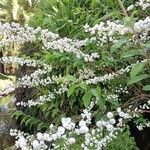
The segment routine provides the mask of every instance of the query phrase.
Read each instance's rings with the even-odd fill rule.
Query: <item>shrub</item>
[[[63,28],[59,28],[67,20],[63,20],[59,25],[55,21],[62,11],[64,15],[68,16],[66,1],[60,2],[56,1],[52,3],[54,7],[58,3],[58,8],[62,5],[63,10],[56,12],[56,19],[53,15],[50,22],[55,24],[53,30],[60,34],[53,33],[46,29],[41,29],[40,27],[34,28],[28,26],[22,27],[17,24],[2,24],[0,28],[3,29],[2,34],[6,33],[7,38],[0,45],[17,41],[19,44],[31,42],[43,50],[43,53],[35,53],[35,60],[30,58],[6,57],[1,58],[1,62],[6,63],[14,63],[37,69],[29,75],[24,76],[18,80],[15,86],[25,88],[34,88],[39,92],[35,94],[35,99],[31,99],[27,102],[22,102],[15,104],[24,111],[15,111],[12,116],[20,120],[20,123],[26,125],[28,134],[15,130],[11,130],[11,136],[17,136],[16,145],[17,148],[26,149],[32,148],[36,150],[41,149],[71,149],[74,145],[84,149],[104,149],[114,139],[120,136],[123,137],[129,134],[125,131],[128,122],[132,120],[137,123],[137,127],[141,130],[144,126],[150,126],[149,121],[143,118],[142,113],[148,110],[150,104],[149,97],[149,81],[150,77],[149,70],[149,33],[150,19],[147,15],[149,10],[149,2],[144,1],[144,4],[139,1],[133,6],[131,2],[124,4],[119,0],[118,2],[123,10],[117,15],[106,18],[102,18],[104,21],[97,24],[91,25],[92,15],[90,15],[87,23],[79,19],[80,24],[68,26],[68,21]],[[85,8],[89,9],[95,14],[96,12],[84,3],[80,3],[80,9]],[[69,6],[78,7],[73,2],[68,0]],[[113,8],[118,6],[111,1],[105,1],[111,3]],[[81,32],[77,32],[78,27],[82,28]],[[74,14],[69,8],[73,16],[76,16],[75,10]],[[107,147],[113,147],[114,142]],[[128,7],[126,12],[125,4]],[[13,35],[13,39],[8,35]],[[85,13],[84,18],[88,17]],[[98,9],[99,5],[94,7]],[[72,31],[75,26],[75,32]]]

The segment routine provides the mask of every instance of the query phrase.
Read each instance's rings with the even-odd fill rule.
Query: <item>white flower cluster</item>
[[[131,4],[128,8],[127,6],[127,11],[131,11],[132,10],[136,7],[141,7],[143,11],[144,10],[148,10],[146,9],[150,7],[150,0],[140,0],[134,4]]]
[[[119,100],[119,96],[116,94],[111,94],[106,97],[106,101],[114,101],[112,100],[117,101]]]
[[[101,22],[100,23],[95,25],[94,27],[90,27],[90,26],[86,24],[84,27],[86,32],[90,32],[95,38],[96,35],[99,44],[102,46],[106,43],[110,42],[115,43],[118,41],[119,37],[125,35],[129,33],[133,35],[133,37],[129,40],[136,43],[135,36],[132,28],[130,27],[125,27],[127,26],[123,23],[117,20],[117,21],[112,22],[110,21],[105,22],[107,23]],[[138,21],[134,23],[133,27],[135,32],[139,35],[141,41],[145,42],[146,41],[150,39],[150,37],[148,33],[150,30],[150,17],[147,17],[143,20],[138,20]]]
[[[82,80],[86,79],[86,80],[95,76],[95,75],[93,71],[94,70],[92,70],[88,68],[84,68],[83,71],[81,68],[78,72],[79,78],[79,80]]]
[[[148,101],[146,102],[148,103],[141,104],[138,109],[136,106],[135,110],[136,112],[143,113],[148,112],[149,114],[150,110],[150,100]],[[140,130],[142,130],[146,127],[150,127],[150,121],[149,120],[145,120],[144,118],[143,122],[141,119],[140,124],[138,121],[137,126],[137,128]],[[136,117],[138,118],[139,116],[137,113]]]
[[[46,86],[48,84],[54,83],[53,82],[53,80],[49,77],[48,77],[44,79],[42,79],[43,75],[47,74],[47,73],[51,72],[52,68],[51,66],[46,64],[43,62],[38,61],[30,59],[27,59],[19,58],[15,56],[12,56],[8,57],[4,57],[0,58],[0,62],[7,64],[8,64],[12,63],[21,65],[21,66],[25,65],[29,67],[36,67],[40,69],[35,70],[32,74],[23,76],[22,78],[19,78],[16,84],[16,87],[22,86],[24,87],[28,86],[30,87],[35,86],[40,84]]]
[[[41,34],[40,39],[44,41],[42,42],[45,42],[45,39],[50,40],[54,40],[58,38],[59,37],[58,34],[53,34],[55,33],[50,32],[47,30],[41,30],[41,28],[39,27],[35,29],[31,27],[30,28],[27,24],[23,27],[17,23],[13,23],[9,24],[10,23],[3,23],[5,24],[0,23],[0,37],[1,35],[0,47],[6,46],[11,44],[15,42],[15,43],[20,44],[22,44],[26,42],[35,42],[37,38],[36,36],[39,34],[40,36]]]
[[[127,86],[123,87],[120,83],[119,87],[116,87],[114,91],[114,92],[119,94],[124,93],[129,94],[129,91],[127,90]]]
[[[150,122],[149,121],[147,122],[143,123],[145,124],[141,123],[139,125],[135,126],[141,131],[146,127],[150,127]]]
[[[143,62],[143,63],[147,61],[146,59],[145,59],[141,61],[137,61],[136,63],[130,65],[123,69],[123,68],[117,71],[115,72],[117,73],[111,73],[103,75],[105,76],[100,76],[96,77],[86,80],[86,84],[96,84],[100,82],[104,82],[112,80],[116,77],[120,76],[121,75],[130,71],[133,66],[141,62]]]
[[[88,39],[82,40],[73,40],[66,37],[64,38],[60,38],[58,34],[55,34],[46,29],[43,30],[39,27],[35,29],[26,25],[23,27],[16,23],[10,23],[12,24],[6,23],[4,24],[0,23],[0,36],[1,40],[0,43],[0,47],[6,46],[10,45],[14,43],[20,44],[24,44],[26,42],[36,42],[34,41],[39,40],[42,42],[43,48],[43,49],[47,49],[58,50],[62,53],[65,52],[69,53],[73,53],[75,54],[77,58],[85,58],[83,59],[87,62],[91,62],[95,59],[99,58],[99,54],[97,53],[86,54],[81,51],[81,47],[85,46],[88,42],[89,41]]]
[[[55,98],[54,94],[52,93],[47,94],[49,95],[45,95],[39,96],[40,97],[36,100],[31,100],[33,99],[26,101],[28,102],[21,102],[23,101],[16,103],[16,106],[32,107],[32,106],[41,105],[46,102],[49,101],[50,101]]]
[[[94,105],[94,101],[93,103],[91,102],[90,106],[81,113],[81,120],[77,121],[76,125],[70,117],[64,118],[61,119],[61,121],[62,125],[57,127],[57,129],[52,123],[50,126],[50,131],[46,131],[45,133],[41,133],[39,132],[35,135],[24,135],[24,133],[20,133],[20,131],[18,134],[11,131],[11,135],[16,137],[17,141],[16,142],[16,147],[21,149],[24,150],[31,148],[33,148],[33,150],[38,150],[51,148],[49,146],[50,144],[52,150],[53,149],[58,149],[60,148],[59,141],[57,144],[55,141],[63,140],[65,141],[63,150],[64,149],[69,150],[68,146],[75,143],[76,141],[76,137],[82,135],[84,136],[84,140],[82,144],[81,142],[81,147],[85,150],[90,150],[88,149],[93,148],[97,150],[100,150],[107,145],[107,143],[111,141],[114,138],[116,138],[118,133],[123,130],[124,127],[127,120],[129,120],[134,117],[131,113],[131,111],[125,112],[119,108],[117,108],[116,112],[108,112],[106,116],[108,116],[106,120],[102,119],[97,121],[95,127],[95,128],[90,129],[92,116],[90,111],[93,107]],[[103,134],[105,130],[107,131],[107,135],[103,135]],[[119,116],[117,120],[116,121],[116,116]]]
[[[27,101],[28,102],[21,102],[23,101],[16,103],[16,106],[30,107],[39,105],[43,105],[45,102],[50,101],[53,99],[57,98],[56,97],[55,95],[57,94],[61,94],[60,95],[68,90],[67,85],[65,84],[61,84],[59,88],[57,89],[59,90],[54,89],[53,91],[55,92],[51,92],[49,91],[48,95],[44,95],[40,96],[35,100],[32,99]]]
[[[29,75],[26,75],[21,78],[18,79],[16,84],[18,88],[19,87],[21,86],[26,87],[28,86],[29,87],[40,85],[38,84],[45,86],[49,84],[54,83],[54,82],[49,76],[44,79],[42,79],[43,75],[47,74],[50,70],[51,71],[51,69],[49,70],[39,69],[35,70],[37,71],[33,71],[35,72]]]
[[[54,91],[56,94],[60,94],[61,96],[61,94],[66,92],[67,90],[68,92],[67,84],[69,83],[62,83],[59,87],[59,89],[58,90],[54,89]]]
[[[14,56],[9,56],[7,57],[5,56],[0,58],[0,62],[5,64],[9,64],[13,63],[14,64],[18,64],[22,66],[25,65],[29,67],[34,67],[35,69],[35,67],[39,68],[39,67],[43,69],[48,72],[52,70],[52,69],[51,65],[49,65],[41,61],[39,61],[31,59],[26,59]]]

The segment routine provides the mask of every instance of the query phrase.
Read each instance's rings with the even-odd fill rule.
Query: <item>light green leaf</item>
[[[150,42],[148,42],[143,45],[147,48],[150,48]]]
[[[143,90],[146,91],[150,91],[150,85],[147,85],[143,87]]]
[[[134,25],[134,23],[135,21],[133,16],[129,16],[131,17],[124,17],[124,21],[126,26],[129,27],[133,27]]]
[[[90,91],[87,91],[82,98],[85,108],[86,106],[87,108],[90,103],[90,101],[92,96]]]
[[[133,84],[142,80],[150,77],[148,74],[141,74],[143,75],[139,75],[132,78],[128,81],[127,85]]]
[[[77,87],[77,85],[71,85],[69,88],[67,95],[69,97],[72,95]]]
[[[119,40],[113,45],[112,45],[111,49],[110,49],[112,53],[118,49],[125,43],[127,43],[128,39],[129,38],[123,38]]]
[[[97,98],[100,99],[101,97],[101,90],[99,86],[98,85],[95,89],[91,89],[91,94]]]
[[[135,65],[132,67],[132,69],[130,73],[130,77],[132,78],[139,74],[143,69],[145,64],[144,63],[140,63]]]
[[[87,87],[86,83],[80,83],[79,85],[82,89],[86,90],[87,88]]]
[[[64,80],[67,81],[76,81],[76,78],[75,77],[71,75],[66,75],[68,76],[64,76]]]
[[[134,57],[132,56],[142,55],[142,53],[138,50],[128,50],[127,52],[123,53],[121,57],[123,58]]]

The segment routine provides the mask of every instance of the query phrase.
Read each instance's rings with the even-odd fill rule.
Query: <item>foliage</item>
[[[126,131],[125,131],[117,136],[117,138],[112,140],[108,145],[107,144],[106,150],[138,150],[138,147],[137,149],[136,144],[133,137],[131,137],[129,129],[127,127]]]
[[[45,145],[50,148],[60,146],[63,140],[63,148],[69,149],[75,142],[78,137],[82,139],[79,142],[84,149],[89,148],[102,148],[112,141],[108,147],[111,149],[119,149],[115,146],[122,146],[126,140],[127,146],[124,146],[125,149],[134,149],[135,144],[131,144],[134,139],[129,138],[129,131],[123,130],[131,119],[135,122],[138,128],[141,129],[145,126],[150,126],[150,124],[143,116],[142,112],[150,108],[150,99],[149,90],[150,74],[149,70],[150,66],[149,55],[149,31],[150,19],[148,15],[150,5],[138,3],[134,6],[130,5],[135,1],[130,1],[123,3],[119,0],[115,2],[111,0],[101,1],[94,1],[62,0],[64,1],[42,0],[38,6],[37,13],[32,19],[29,24],[35,27],[40,26],[44,29],[26,26],[23,28],[18,25],[14,25],[17,29],[15,35],[11,26],[7,29],[14,37],[18,38],[18,42],[34,46],[38,49],[33,55],[27,56],[23,55],[24,59],[14,58],[1,58],[2,63],[16,62],[24,67],[29,68],[29,73],[18,80],[16,84],[16,88],[20,87],[24,90],[34,88],[36,92],[34,92],[32,97],[29,96],[30,101],[23,101],[15,105],[20,109],[13,113],[13,116],[20,121],[31,135],[26,137],[26,134],[19,137],[18,142],[23,139],[29,138],[28,144],[24,145],[29,148],[42,146],[46,149]],[[8,36],[8,43],[14,41]],[[44,28],[47,28],[59,35],[53,33]],[[118,133],[117,140],[111,141],[115,138]],[[38,141],[45,141],[45,144],[42,144]],[[17,135],[16,131],[12,135]],[[121,142],[121,138],[126,139]],[[35,70],[31,68],[39,68]],[[25,92],[27,96],[30,94]],[[47,135],[50,139],[48,141]]]
[[[1,0],[0,5],[0,9],[1,9],[0,11],[1,21],[6,22],[18,22],[22,24],[23,24],[29,20],[30,18],[30,16],[32,16],[35,9],[35,6],[37,2],[36,0]]]

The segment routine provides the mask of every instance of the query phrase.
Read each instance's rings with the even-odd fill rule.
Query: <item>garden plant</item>
[[[16,82],[5,91],[7,94],[12,88],[16,90],[20,88],[26,91],[24,96],[26,99],[16,99],[15,108],[10,110],[11,114],[17,121],[18,129],[10,129],[10,135],[15,137],[15,149],[28,150],[126,150],[137,150],[138,148],[133,138],[130,134],[129,122],[132,122],[140,132],[146,127],[150,127],[149,118],[145,116],[150,113],[150,15],[150,0],[131,0],[127,1],[115,0],[103,0],[99,1],[95,0],[43,0],[38,2],[35,14],[27,23],[23,25],[15,22],[7,23],[0,23],[0,48],[14,44],[19,44],[20,52],[18,56],[5,56],[0,58],[0,63],[9,64],[16,64],[17,68],[21,68],[25,70],[24,75],[17,76]],[[27,56],[25,51],[28,52],[28,48],[33,50]]]

